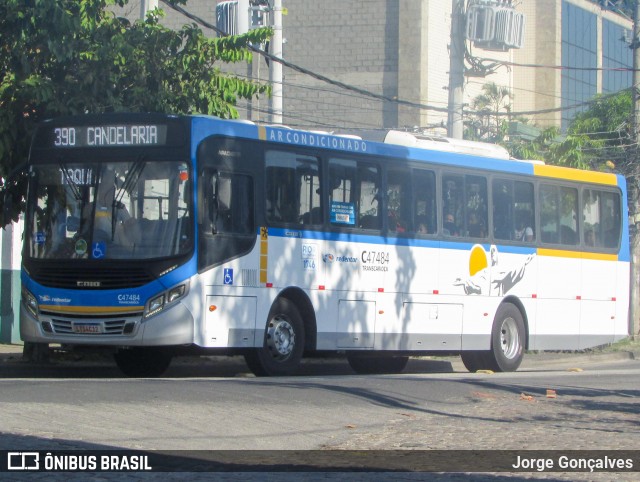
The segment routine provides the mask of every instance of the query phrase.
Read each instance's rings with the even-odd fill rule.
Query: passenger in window
[[[450,213],[445,216],[445,220],[443,224],[443,234],[451,236],[459,236],[459,231],[457,226],[455,222],[454,214]]]
[[[528,216],[522,215],[518,221],[517,227],[514,234],[514,239],[517,241],[528,242],[532,242],[534,239],[534,234],[533,229],[528,221]]]
[[[585,231],[585,245],[587,246],[594,247],[595,245],[595,234],[593,230],[589,230]]]
[[[401,233],[406,232],[406,224],[400,217],[397,212],[389,212],[388,220],[389,222],[389,230],[394,232]]]
[[[469,216],[468,229],[468,233],[470,237],[479,237],[483,238],[486,237],[486,231],[484,222],[480,221],[475,213],[471,213]]]
[[[426,216],[422,215],[419,215],[415,217],[415,232],[418,234],[428,234],[429,232],[428,224]]]

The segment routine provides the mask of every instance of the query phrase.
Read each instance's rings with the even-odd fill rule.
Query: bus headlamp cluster
[[[157,295],[150,300],[146,309],[145,318],[155,315],[181,298],[187,293],[188,289],[187,284],[181,284]]]
[[[22,299],[25,306],[27,310],[31,313],[34,318],[37,318],[38,314],[38,303],[34,295],[24,287],[22,287]]]

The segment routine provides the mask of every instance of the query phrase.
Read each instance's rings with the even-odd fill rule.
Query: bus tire
[[[167,351],[160,348],[152,348],[135,347],[127,349],[120,349],[113,355],[117,366],[126,376],[133,377],[157,377],[162,375],[168,368],[172,359],[172,355]]]
[[[522,314],[516,306],[510,303],[503,303],[498,309],[494,321],[492,332],[492,340],[491,359],[493,366],[493,370],[497,372],[507,372],[516,371],[520,365],[524,356],[525,338],[525,326]]]
[[[405,368],[408,362],[409,358],[408,356],[370,356],[353,355],[347,356],[347,360],[352,369],[359,374],[394,374],[401,373]]]
[[[261,348],[254,349],[245,354],[245,360],[250,370],[257,376],[286,376],[294,374],[299,368],[303,356],[305,341],[305,332],[303,320],[298,309],[294,303],[287,298],[281,297],[274,302],[269,313],[264,335],[263,344]]]
[[[491,343],[491,351],[476,351],[462,352],[461,357],[464,365],[471,373],[480,370],[490,370],[496,372],[509,372],[516,371],[524,358],[525,334],[525,326],[521,312],[516,306],[510,303],[503,303],[497,310],[492,328]]]
[[[465,351],[460,354],[463,364],[468,371],[473,373],[484,368],[485,363],[483,354],[484,355],[489,352],[469,351]]]

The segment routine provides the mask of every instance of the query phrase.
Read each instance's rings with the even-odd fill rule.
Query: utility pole
[[[269,73],[269,78],[272,88],[270,116],[272,124],[282,124],[283,120],[283,73],[282,64],[272,60],[269,64],[270,68]],[[274,34],[270,44],[271,55],[282,59],[283,36],[282,29],[282,0],[273,0],[273,26]]]
[[[640,209],[640,120],[640,74],[638,70],[640,66],[640,1],[636,1],[634,6],[632,47],[633,51],[633,74],[632,78],[633,112],[633,122],[635,146],[635,158],[631,174],[628,179],[628,186],[630,198],[631,223],[635,224],[630,241],[631,261],[630,326],[630,334],[633,340],[640,338]]]
[[[148,11],[153,10],[158,7],[158,0],[140,0],[140,20],[144,20]]]
[[[449,137],[457,139],[463,139],[463,109],[464,87],[464,58],[465,44],[464,27],[465,23],[464,10],[464,0],[452,0],[452,20],[450,50],[449,86],[448,99],[448,119],[447,128]]]

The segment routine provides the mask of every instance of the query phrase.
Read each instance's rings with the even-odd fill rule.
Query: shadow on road
[[[71,357],[55,358],[47,362],[34,363],[23,360],[20,354],[0,360],[0,379],[21,378],[124,378],[111,357],[91,357],[87,359],[81,356],[75,358]],[[229,378],[236,377],[253,377],[241,356],[205,356],[201,357],[176,357],[162,378],[219,377]],[[336,376],[355,375],[350,367],[345,358],[336,357],[334,358],[310,358],[303,361],[298,376]],[[445,360],[417,358],[410,360],[403,374],[425,373],[453,373],[452,362]]]

